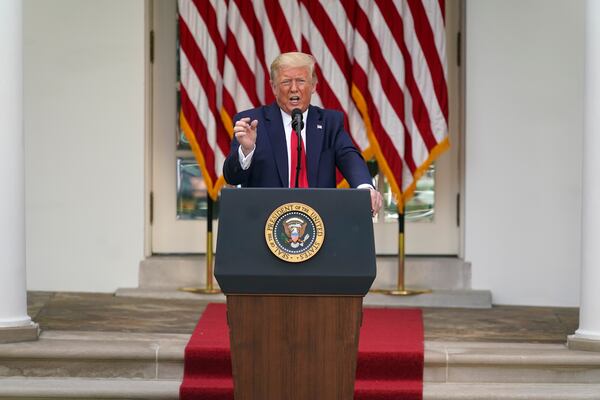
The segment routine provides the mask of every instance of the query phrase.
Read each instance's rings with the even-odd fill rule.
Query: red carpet
[[[360,335],[354,400],[405,400],[422,399],[423,355],[423,328],[421,311],[410,309],[365,309]],[[228,328],[226,322],[226,306],[222,304],[209,304],[203,314],[185,350],[184,376],[180,391],[180,400],[233,400],[233,384],[231,374]]]

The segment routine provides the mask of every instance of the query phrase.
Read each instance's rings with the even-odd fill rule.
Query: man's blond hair
[[[297,52],[289,52],[287,53],[283,53],[275,58],[270,67],[270,77],[272,82],[275,82],[278,72],[283,68],[300,68],[305,67],[309,69],[309,75],[312,76],[313,84],[317,82],[315,67],[316,60],[313,56],[305,53]]]

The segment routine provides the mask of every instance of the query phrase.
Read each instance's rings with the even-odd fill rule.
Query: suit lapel
[[[318,167],[320,156],[322,149],[324,137],[324,124],[322,118],[322,114],[320,109],[310,105],[307,118],[306,127],[306,134],[307,168],[307,172],[309,187],[317,187]]]
[[[266,129],[276,163],[279,176],[282,183],[282,187],[287,187],[289,186],[287,150],[286,142],[281,112],[277,103],[273,103],[270,105],[265,107],[265,118],[267,125]]]

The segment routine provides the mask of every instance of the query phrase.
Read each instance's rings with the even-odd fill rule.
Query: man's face
[[[316,84],[313,80],[309,73],[309,68],[305,67],[284,67],[279,69],[275,81],[271,81],[271,85],[273,90],[274,95],[279,106],[283,111],[291,115],[293,109],[298,108],[303,112],[307,109],[310,103],[311,97],[316,88]]]

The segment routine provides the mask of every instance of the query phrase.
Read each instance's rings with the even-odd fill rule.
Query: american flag
[[[318,90],[311,100],[313,105],[344,111],[349,134],[366,159],[376,158],[380,169],[386,176],[400,206],[413,194],[418,179],[438,155],[448,148],[448,115],[447,72],[445,50],[445,0],[254,0],[179,0],[179,13],[181,96],[180,124],[198,160],[211,197],[215,200],[223,183],[222,166],[230,148],[234,113],[275,101],[269,83],[269,70],[272,60],[281,52],[300,51],[314,55],[317,61]]]

